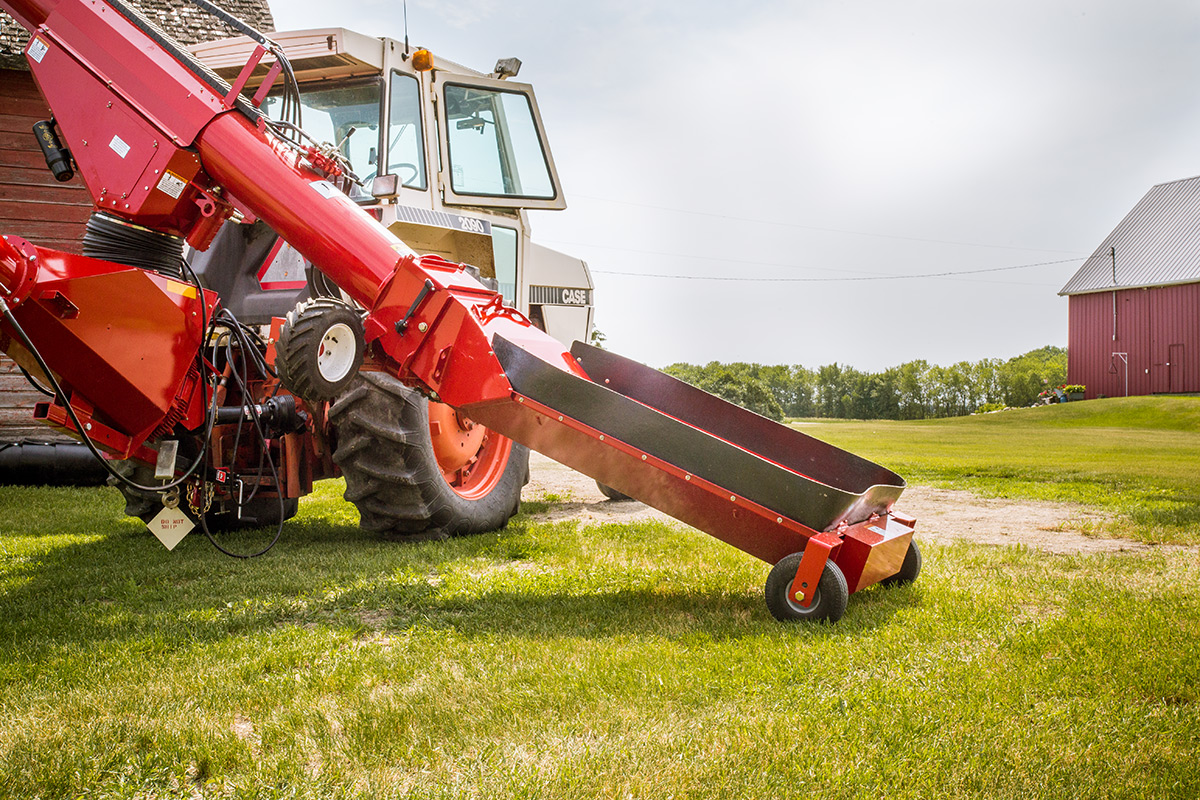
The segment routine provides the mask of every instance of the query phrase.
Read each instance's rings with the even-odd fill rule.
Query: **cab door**
[[[566,205],[531,85],[471,76],[443,75],[440,84],[439,118],[441,166],[439,185],[445,205],[558,210]]]

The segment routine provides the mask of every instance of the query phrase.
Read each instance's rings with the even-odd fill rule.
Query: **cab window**
[[[556,192],[528,96],[521,92],[496,90],[475,86],[447,84],[444,89],[451,185],[455,194],[540,199],[554,199]]]
[[[301,87],[302,125],[306,133],[316,141],[335,144],[350,163],[352,169],[358,177],[363,179],[375,175],[382,98],[381,81],[373,80],[367,82],[344,84],[328,88]],[[282,96],[274,92],[264,103],[264,109],[273,119],[279,119],[282,108]]]
[[[492,241],[496,280],[499,284],[499,289],[506,303],[511,306],[515,306],[517,283],[517,255],[518,239],[516,230],[492,224],[491,228],[492,232]]]

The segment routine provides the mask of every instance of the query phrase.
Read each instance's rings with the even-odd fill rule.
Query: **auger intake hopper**
[[[799,522],[812,529],[822,531],[887,513],[906,485],[899,475],[867,460],[765,418],[665,374],[605,350],[575,342],[571,352],[592,382],[579,380],[505,344],[496,347],[509,378],[517,390],[651,456]],[[618,471],[596,478],[635,498],[646,490],[632,482],[626,472]]]

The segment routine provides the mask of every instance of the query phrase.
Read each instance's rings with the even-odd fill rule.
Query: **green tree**
[[[998,367],[998,383],[1005,404],[1016,407],[1032,405],[1042,391],[1056,387],[1066,381],[1067,353],[1064,348],[1048,346],[1011,358]]]
[[[683,363],[672,364],[662,371],[676,378],[737,405],[774,420],[783,420],[784,413],[775,395],[765,382],[755,375],[762,369],[757,365],[738,363],[727,365],[714,361],[702,367]]]
[[[931,411],[928,405],[927,394],[927,375],[929,368],[928,362],[918,360],[905,363],[895,369],[897,373],[896,384],[900,419],[923,419],[930,415]]]
[[[726,364],[714,361],[702,366],[680,363],[670,365],[663,371],[704,390],[775,420],[785,415],[873,419],[918,419],[971,414],[982,405],[996,403],[1016,406],[1033,404],[1039,392],[1065,382],[1067,358],[1065,349],[1050,346],[1006,360],[984,359],[975,362],[961,361],[950,366],[932,365],[920,359],[876,373],[867,373],[835,362],[812,370],[799,365],[787,367],[741,362]]]

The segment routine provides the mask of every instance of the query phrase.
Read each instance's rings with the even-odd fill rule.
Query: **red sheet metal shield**
[[[201,344],[202,314],[196,287],[139,269],[36,247],[36,280],[30,294],[16,303],[13,314],[69,389],[79,392],[107,423],[139,441],[151,433],[175,406],[180,388]],[[216,301],[214,295],[207,295],[209,314]]]

